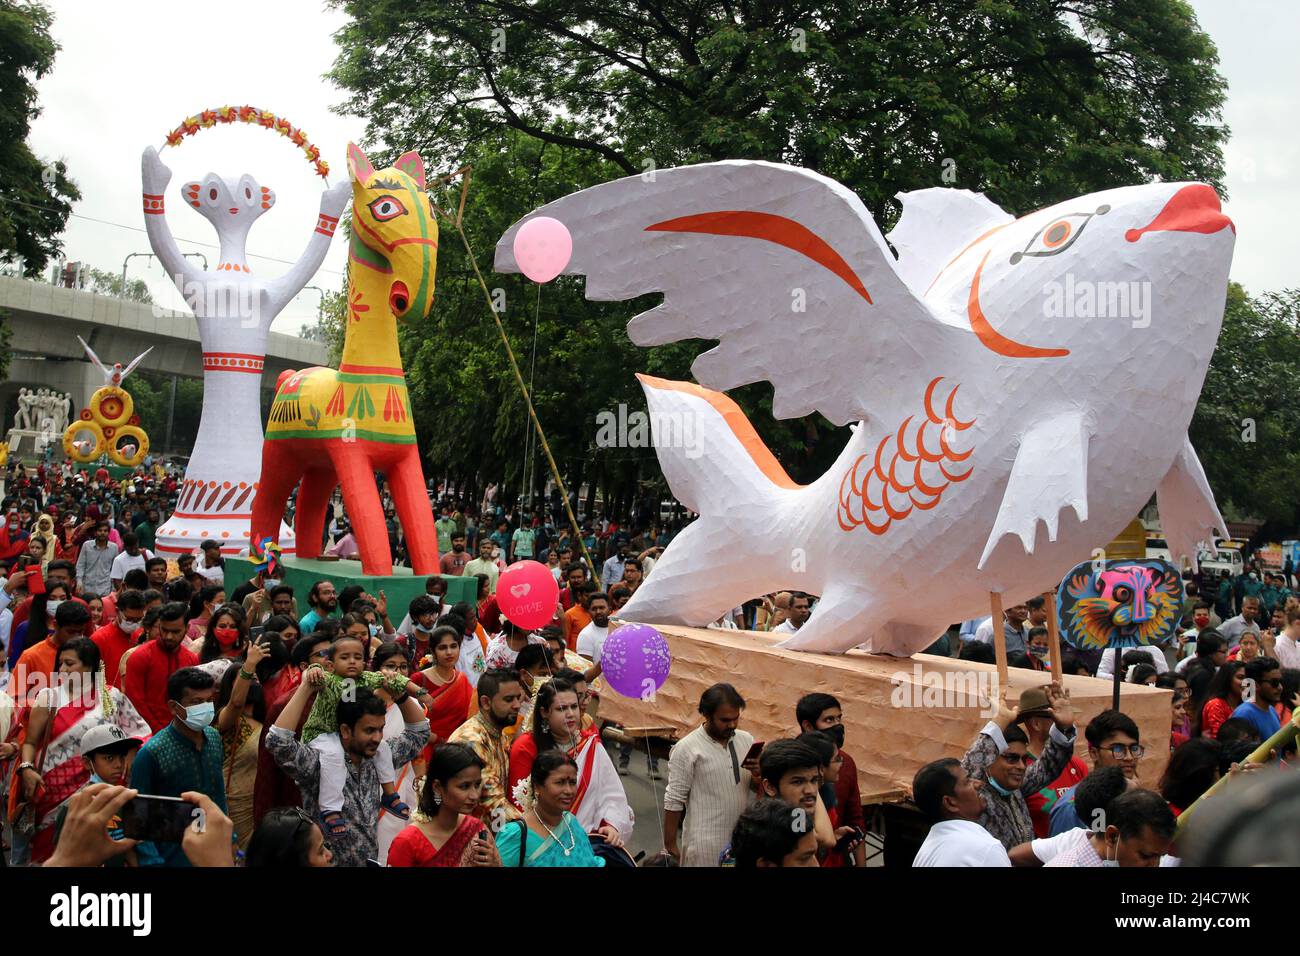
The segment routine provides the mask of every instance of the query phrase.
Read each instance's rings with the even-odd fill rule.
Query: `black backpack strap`
[[[525,820],[521,818],[518,822],[521,831],[518,867],[525,868],[526,845],[528,833],[528,828]]]

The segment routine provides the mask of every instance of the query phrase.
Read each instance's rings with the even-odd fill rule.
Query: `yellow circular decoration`
[[[105,386],[95,390],[90,402],[90,408],[93,420],[102,426],[116,427],[126,425],[133,413],[133,401],[129,393],[122,388],[114,386]]]
[[[62,443],[66,456],[76,462],[83,464],[91,463],[102,454],[105,441],[100,425],[93,421],[75,421],[66,428],[63,434]],[[93,447],[83,452],[76,446],[76,435],[89,432],[94,439]]]
[[[119,465],[133,468],[139,465],[148,454],[149,446],[149,440],[147,434],[139,426],[127,425],[118,429],[114,441],[108,445],[107,452],[110,458]],[[127,437],[135,437],[137,441],[137,447],[135,453],[128,457],[120,449],[120,442]]]

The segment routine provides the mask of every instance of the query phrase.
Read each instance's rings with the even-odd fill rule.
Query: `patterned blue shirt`
[[[204,792],[224,812],[228,813],[224,781],[222,740],[219,733],[211,726],[204,728],[203,748],[198,748],[171,723],[156,734],[136,753],[131,769],[130,786],[143,794],[176,797],[187,791]],[[142,866],[190,866],[179,843],[146,843],[139,844],[138,855]]]

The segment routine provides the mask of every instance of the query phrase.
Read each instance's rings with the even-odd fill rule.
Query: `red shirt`
[[[470,556],[466,550],[461,552],[449,551],[442,555],[440,562],[440,569],[442,574],[456,576],[463,576],[463,569],[470,560]]]
[[[119,667],[123,654],[136,645],[136,636],[125,633],[114,618],[110,623],[103,625],[91,634],[91,639],[100,650],[101,658],[105,671],[105,681],[109,686],[119,687],[118,677]]]
[[[866,825],[860,792],[856,763],[846,750],[840,749],[840,755],[843,761],[839,775],[835,782],[836,806],[828,809],[833,828],[841,826],[854,826],[866,832]],[[836,868],[848,866],[846,855],[841,851],[831,850],[821,863],[822,867]]]
[[[1229,702],[1221,698],[1212,698],[1205,703],[1202,710],[1200,731],[1202,736],[1216,738],[1219,727],[1232,716],[1234,708]]]
[[[297,687],[301,681],[301,672],[295,665],[289,664],[280,669],[282,670],[263,685],[264,700],[275,701],[292,693]]]
[[[1035,837],[1044,838],[1050,835],[1050,814],[1056,803],[1065,792],[1079,783],[1088,773],[1088,766],[1078,756],[1072,756],[1061,773],[1050,785],[1025,797],[1029,809]],[[1027,765],[1033,763],[1034,755],[1028,755]]]
[[[254,784],[253,805],[254,825],[269,811],[277,807],[302,806],[303,799],[299,789],[293,781],[280,767],[265,744],[266,735],[291,698],[293,691],[267,704],[266,719],[262,727],[257,760],[257,772]],[[308,716],[310,708],[304,708],[295,733],[300,734]]]
[[[168,725],[173,717],[167,707],[166,692],[166,683],[171,674],[184,667],[198,666],[199,661],[195,654],[181,646],[169,653],[158,640],[150,640],[136,649],[130,660],[125,682],[122,689],[155,733]]]
[[[489,633],[496,634],[501,630],[501,617],[496,596],[492,594],[480,604],[478,610],[478,620]]]
[[[33,601],[32,597],[28,595],[13,611],[13,615],[11,623],[11,634],[28,619]]]

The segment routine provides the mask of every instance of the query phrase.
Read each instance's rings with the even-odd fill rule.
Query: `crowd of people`
[[[672,531],[599,519],[574,540],[545,508],[515,511],[486,500],[476,514],[455,498],[433,495],[442,568],[404,608],[390,608],[384,594],[319,579],[303,594],[268,571],[229,583],[217,541],[171,560],[152,554],[155,531],[174,500],[176,476],[159,467],[122,478],[42,467],[32,474],[10,469],[0,550],[6,576],[0,592],[0,758],[6,865],[525,867],[672,866],[865,866],[868,828],[839,700],[827,693],[806,694],[788,716],[789,736],[757,743],[742,726],[745,698],[730,682],[709,686],[699,698],[699,725],[672,744],[665,774],[653,749],[646,754],[650,779],[663,781],[661,850],[633,855],[630,843],[637,821],[624,786],[634,746],[600,715],[602,651],[619,610],[650,574]],[[1267,575],[1268,586],[1227,589],[1227,605],[1200,600],[1198,582],[1190,582],[1185,628],[1171,645],[1092,657],[1062,644],[1065,673],[1114,674],[1173,690],[1169,737],[1143,743],[1135,720],[1107,710],[1082,727],[1089,761],[1075,757],[1077,731],[1068,692],[1050,679],[1000,707],[966,752],[926,765],[914,776],[912,800],[931,825],[914,865],[1135,866],[1175,862],[1175,820],[1224,774],[1249,772],[1244,757],[1285,724],[1297,720],[1299,605],[1285,576]],[[501,570],[524,558],[546,563],[561,589],[548,625],[528,632],[502,617],[494,592]],[[121,813],[135,795],[176,798],[193,805],[206,823],[178,841],[127,837]],[[759,597],[720,619],[715,626],[793,633],[816,612],[816,596],[788,591]],[[1013,666],[1047,670],[1046,608],[1041,599],[1006,608],[1001,624]],[[929,651],[991,663],[993,621],[956,624]],[[1138,786],[1138,762],[1156,746],[1171,753],[1156,791]],[[449,602],[447,577],[475,577],[477,600]],[[335,519],[330,528],[336,554],[349,553],[347,522]],[[1276,758],[1292,763],[1294,744]]]

